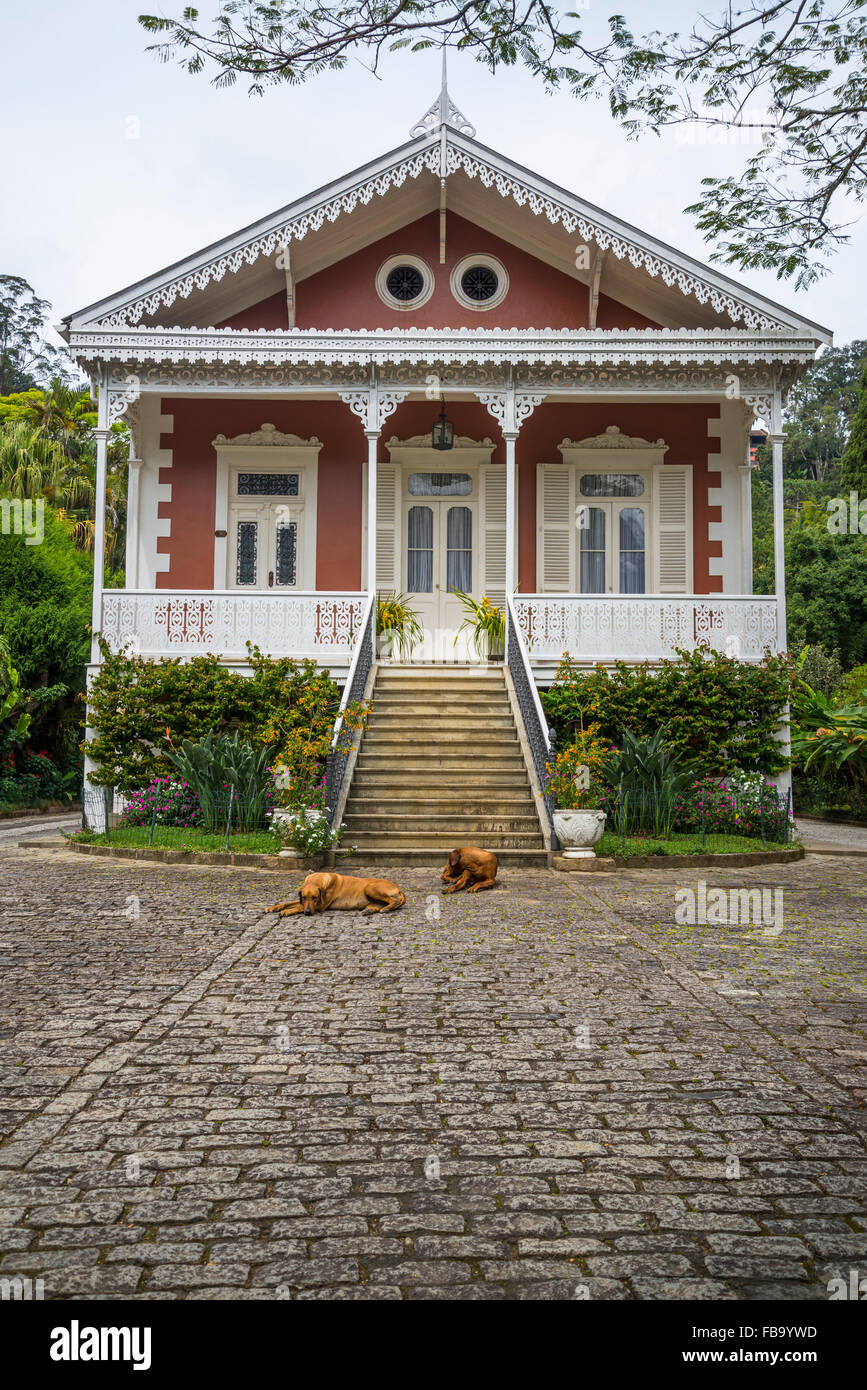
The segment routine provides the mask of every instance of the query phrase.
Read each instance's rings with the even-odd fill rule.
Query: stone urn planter
[[[606,819],[606,813],[600,810],[590,809],[556,809],[553,814],[554,828],[562,847],[562,854],[568,858],[595,858],[594,846],[598,843],[604,831]]]

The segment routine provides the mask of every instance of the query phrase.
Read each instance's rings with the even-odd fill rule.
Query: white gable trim
[[[116,327],[138,323],[144,314],[151,315],[247,264],[279,252],[281,248],[377,197],[428,171],[440,175],[443,139],[446,144],[446,175],[460,171],[550,221],[656,278],[739,322],[749,330],[817,329],[823,341],[831,341],[828,331],[615,218],[447,126],[438,135],[414,141],[252,226],[143,282],[69,317],[71,323]]]

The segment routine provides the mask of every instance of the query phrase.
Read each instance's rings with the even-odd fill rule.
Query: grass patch
[[[748,853],[766,850],[777,850],[790,847],[783,843],[768,841],[730,834],[706,834],[704,845],[700,834],[674,834],[669,838],[656,838],[652,836],[627,836],[623,842],[617,833],[606,831],[596,848],[597,856],[604,857],[648,855],[664,856],[721,853]]]
[[[89,832],[66,837],[88,843],[124,847],[183,850],[199,852],[226,852],[225,833],[208,833],[201,829],[164,826],[156,826],[152,843],[149,847],[150,827],[126,827],[113,829],[108,836]],[[249,832],[232,832],[229,837],[228,852],[275,854],[282,848],[281,842],[267,830]]]

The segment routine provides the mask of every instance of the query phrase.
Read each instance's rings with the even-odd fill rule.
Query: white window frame
[[[562,457],[562,465],[569,473],[570,518],[574,533],[569,554],[570,574],[569,593],[580,594],[579,531],[577,525],[577,506],[582,505],[590,506],[612,502],[628,505],[644,505],[648,513],[645,537],[645,596],[653,596],[656,590],[657,543],[660,524],[658,494],[655,482],[659,470],[664,464],[668,446],[662,441],[646,447],[591,447],[565,440],[558,447]],[[602,473],[637,474],[644,478],[645,490],[642,497],[585,497],[580,493],[579,480],[582,475]],[[543,469],[537,468],[537,576],[544,574]],[[686,540],[688,549],[687,572],[692,574],[692,522],[690,509]],[[612,587],[612,596],[619,592],[619,568],[615,571],[612,556],[610,563],[618,584],[617,591]]]
[[[396,312],[405,313],[416,311],[430,301],[435,289],[435,278],[434,273],[427,261],[413,253],[390,255],[380,266],[377,272],[375,283],[377,295],[383,303]],[[415,299],[408,301],[398,300],[388,291],[387,282],[389,274],[401,265],[411,266],[421,274],[424,284],[422,291]]]
[[[484,251],[463,256],[453,268],[450,278],[450,288],[455,299],[464,308],[476,312],[484,313],[500,306],[509,294],[510,282],[506,266],[496,257]],[[464,293],[461,282],[465,273],[477,265],[485,266],[495,272],[498,279],[498,288],[495,294],[489,299],[482,301],[473,300]]]
[[[319,440],[299,440],[294,443],[252,445],[216,442],[217,466],[215,532],[225,532],[222,536],[214,534],[214,590],[233,589],[233,576],[230,571],[234,553],[233,539],[229,534],[234,505],[269,504],[274,507],[284,505],[290,510],[291,519],[298,520],[296,585],[274,590],[281,593],[316,592],[317,509],[318,491],[318,456],[322,445]],[[299,474],[299,495],[291,498],[268,498],[261,495],[244,498],[237,498],[237,475],[242,472]],[[244,586],[244,592],[268,592],[267,584],[251,587]]]

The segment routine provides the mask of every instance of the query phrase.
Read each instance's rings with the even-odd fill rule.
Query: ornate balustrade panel
[[[514,603],[517,621],[533,665],[556,663],[566,651],[578,661],[657,660],[674,657],[677,649],[707,648],[744,660],[760,660],[766,650],[777,651],[777,607],[774,598],[757,596],[700,596],[515,595]]]
[[[184,656],[211,652],[225,659],[245,660],[248,640],[271,656],[292,656],[349,661],[365,611],[368,596],[362,593],[250,594],[231,592],[128,591],[106,591],[103,600],[102,634],[114,651],[125,647],[146,656]]]

